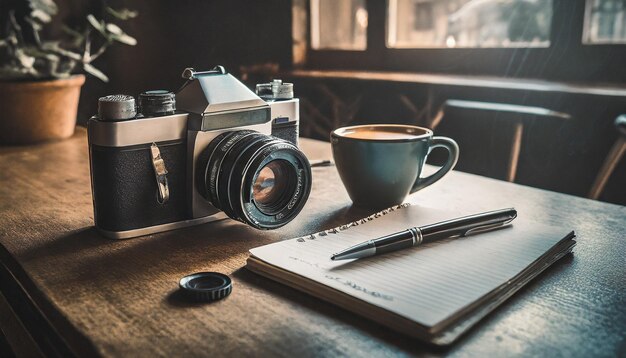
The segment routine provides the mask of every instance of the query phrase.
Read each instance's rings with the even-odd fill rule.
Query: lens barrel
[[[222,134],[214,139],[201,155],[197,164],[198,174],[197,180],[200,192],[215,207],[223,211],[230,217],[260,229],[273,229],[283,226],[293,219],[301,210],[309,196],[311,188],[311,169],[306,156],[294,145],[281,139],[249,130],[241,130]]]

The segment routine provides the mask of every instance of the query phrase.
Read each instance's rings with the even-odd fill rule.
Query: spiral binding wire
[[[319,237],[323,237],[332,234],[336,234],[349,228],[363,224],[385,215],[398,209],[402,209],[410,206],[410,203],[404,203],[383,210],[366,217],[347,224],[341,225],[337,227],[315,233],[308,235],[302,236],[295,239],[299,242],[305,242],[305,240],[314,240]]]

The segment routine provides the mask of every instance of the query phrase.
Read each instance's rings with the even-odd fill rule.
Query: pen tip
[[[332,259],[334,262],[336,255],[332,255],[331,257],[331,261]]]

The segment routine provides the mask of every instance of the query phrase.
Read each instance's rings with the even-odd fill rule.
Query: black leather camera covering
[[[287,141],[297,146],[298,146],[298,138],[299,132],[298,134],[299,129],[298,122],[286,122],[288,123],[272,124],[272,130],[271,134],[276,137]]]
[[[111,147],[91,146],[93,193],[95,205],[95,219],[97,227],[109,231],[123,231],[179,221],[187,219],[186,210],[186,141],[181,141],[157,143],[168,172],[167,177],[170,194],[169,202],[160,205],[157,199],[157,186],[153,167],[151,161],[150,143],[131,147]]]

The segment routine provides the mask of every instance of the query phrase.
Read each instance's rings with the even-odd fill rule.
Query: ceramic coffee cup
[[[402,203],[408,194],[413,193],[438,181],[454,167],[458,159],[459,151],[457,143],[450,138],[433,136],[431,129],[408,125],[375,124],[338,128],[331,133],[331,141],[334,160],[342,181],[354,205],[372,208],[384,208]],[[429,152],[436,147],[445,148],[448,152],[448,160],[436,173],[423,178],[419,177]]]

